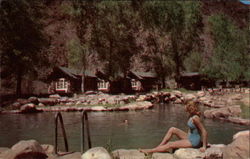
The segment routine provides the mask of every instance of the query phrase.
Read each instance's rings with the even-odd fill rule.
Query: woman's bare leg
[[[172,142],[168,142],[168,143],[164,145],[158,146],[152,149],[144,149],[140,150],[141,152],[148,153],[161,152],[165,152],[172,148],[191,148],[192,146],[191,142],[187,139],[183,139],[181,140],[180,140]]]
[[[163,139],[159,145],[160,146],[165,145],[170,140],[173,135],[175,135],[180,139],[186,139],[188,138],[188,134],[185,132],[177,128],[173,127],[171,127],[168,131]]]

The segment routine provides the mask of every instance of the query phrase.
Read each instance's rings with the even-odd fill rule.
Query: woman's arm
[[[205,151],[207,144],[207,132],[202,123],[199,117],[197,116],[196,115],[193,119],[194,124],[197,126],[201,133],[202,137],[203,146],[200,150],[203,152]]]

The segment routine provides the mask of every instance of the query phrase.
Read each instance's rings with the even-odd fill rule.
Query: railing
[[[88,148],[90,149],[92,147],[91,144],[90,134],[89,127],[88,116],[86,111],[83,111],[81,117],[81,150],[82,154],[84,152],[85,134],[85,128],[86,130],[87,137],[88,143]],[[69,151],[67,138],[62,116],[60,112],[58,112],[55,116],[55,154],[59,155],[58,154],[58,119],[60,122],[61,128],[64,140],[65,146],[65,151],[67,152]],[[67,154],[69,153],[65,153],[63,154]],[[86,124],[86,129],[85,127]]]
[[[81,145],[81,151],[83,154],[84,150],[84,145],[85,141],[84,143],[85,137],[85,133],[84,133],[85,131],[84,126],[86,121],[86,125],[87,137],[89,150],[92,146],[91,145],[90,133],[89,128],[88,116],[86,111],[83,111],[82,114],[81,118],[82,122],[81,127],[81,142],[82,140]]]
[[[58,139],[57,141],[58,135],[58,119],[59,119],[61,126],[62,131],[65,145],[65,149],[67,153],[68,151],[68,143],[66,134],[65,130],[62,116],[60,112],[58,112],[55,116],[55,154],[58,154]]]

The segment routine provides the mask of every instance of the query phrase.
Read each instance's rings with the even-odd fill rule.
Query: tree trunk
[[[22,73],[23,72],[19,71],[18,70],[16,78],[17,82],[16,87],[16,96],[19,97],[20,97],[22,93],[21,91],[22,87],[21,89],[22,79]]]
[[[180,78],[180,59],[179,54],[177,49],[177,45],[175,40],[173,36],[172,38],[173,35],[171,36],[172,46],[174,57],[174,61],[176,66],[175,71],[175,80],[177,84],[177,88],[179,88],[180,84],[179,86]]]
[[[165,81],[165,76],[162,76],[161,80],[162,84],[162,89],[166,88]]]
[[[111,39],[110,41],[109,45],[110,43],[109,50],[110,48],[109,53],[109,59],[108,63],[109,61],[108,66],[108,76],[111,77],[109,76],[113,77],[113,71],[114,67],[112,70],[113,61],[112,60],[113,56],[112,58],[113,50],[112,49],[113,45],[113,41]]]
[[[82,69],[82,76],[81,81],[82,79],[81,84],[81,90],[83,94],[85,91],[85,69]]]
[[[176,62],[176,69],[175,76],[175,80],[177,84],[177,88],[181,87],[180,86],[179,81],[180,83],[180,67],[179,58],[177,58],[175,64]]]

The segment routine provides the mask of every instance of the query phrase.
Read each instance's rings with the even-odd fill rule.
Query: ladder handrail
[[[88,147],[90,148],[92,147],[91,142],[90,136],[89,125],[87,111],[84,111],[83,109],[81,119],[82,120],[81,129],[81,140],[82,138],[81,142],[82,140],[81,145],[81,151],[83,154],[84,150],[84,125],[85,125],[84,123],[86,122],[87,140],[88,138]]]
[[[63,120],[62,116],[60,112],[58,112],[55,116],[55,154],[58,154],[57,150],[58,151],[57,139],[58,135],[57,133],[58,133],[57,129],[58,131],[58,119],[59,119],[61,126],[62,131],[65,145],[65,149],[67,153],[68,151],[68,143],[66,133],[64,126]]]

